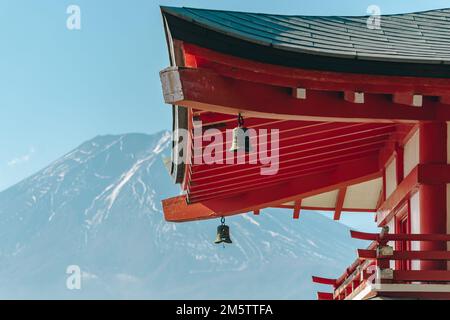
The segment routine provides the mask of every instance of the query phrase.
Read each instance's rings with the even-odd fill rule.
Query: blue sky
[[[158,5],[185,6],[292,14],[329,15],[364,15],[368,6],[372,4],[380,5],[383,13],[394,13],[450,7],[450,1],[372,0],[331,1],[327,0],[270,0],[248,1],[237,0],[191,1],[115,0],[0,0],[0,183],[0,191],[33,173],[83,142],[100,134],[111,134],[131,132],[153,132],[171,128],[171,112],[169,106],[163,105],[158,72],[169,64]],[[66,27],[66,8],[72,4],[79,5],[82,12],[82,31],[69,31]]]

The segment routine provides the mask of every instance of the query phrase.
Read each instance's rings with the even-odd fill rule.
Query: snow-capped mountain
[[[180,224],[168,223],[164,221],[160,203],[163,198],[177,194],[179,190],[172,182],[161,160],[170,154],[171,136],[167,131],[153,135],[131,134],[116,136],[99,136],[83,144],[36,174],[0,194],[0,298],[93,298],[120,299],[125,298],[148,299],[295,299],[314,298],[316,289],[311,282],[311,275],[337,276],[354,260],[354,249],[362,244],[351,240],[347,228],[316,213],[303,213],[299,221],[292,220],[292,212],[279,210],[264,210],[260,216],[242,215],[226,219],[232,231],[233,245],[225,247],[213,245],[218,220]],[[83,273],[81,290],[67,290],[66,285],[68,265],[78,265]]]

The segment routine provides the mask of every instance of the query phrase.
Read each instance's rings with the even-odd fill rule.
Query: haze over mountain
[[[264,210],[261,216],[243,215],[226,219],[231,228],[234,244],[225,248],[213,245],[218,220],[180,224],[168,223],[164,221],[160,203],[162,199],[179,193],[178,186],[173,185],[161,159],[170,154],[171,138],[167,131],[153,135],[135,134],[99,136],[85,143],[34,175],[0,193],[0,298],[45,298],[67,299],[71,298],[144,299],[314,299],[317,288],[311,284],[311,275],[338,276],[355,258],[354,249],[365,245],[349,239],[348,228],[316,213],[303,212],[300,221],[293,221],[290,211]],[[66,267],[77,264],[83,272],[82,289],[73,291],[66,289]]]

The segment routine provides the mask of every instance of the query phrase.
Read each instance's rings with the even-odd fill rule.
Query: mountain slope
[[[225,248],[212,245],[218,221],[212,221],[177,224],[166,223],[163,218],[160,203],[163,198],[177,194],[179,190],[170,180],[161,159],[170,153],[170,134],[165,132],[153,135],[131,134],[116,136],[99,136],[85,143],[36,174],[0,194],[0,298],[120,298],[155,299],[161,298],[284,299],[315,298],[310,278],[312,274],[336,276],[354,259],[354,249],[358,243],[349,239],[347,228],[315,213],[304,213],[299,221],[293,221],[289,211],[265,210],[261,216],[244,215],[226,219],[231,228],[234,244]],[[66,288],[66,268],[70,265],[79,265],[83,272],[82,290],[72,292]]]

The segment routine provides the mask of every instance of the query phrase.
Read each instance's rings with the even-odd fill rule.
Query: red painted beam
[[[314,128],[328,125],[326,122],[316,122],[294,121],[281,120],[277,121],[269,119],[262,119],[250,118],[254,121],[245,120],[244,124],[247,129],[253,129],[258,132],[262,130],[267,130],[269,136],[272,129],[273,130],[277,130],[286,134],[286,138],[290,136],[296,136],[296,132],[300,132],[307,131],[308,128]],[[210,124],[205,125],[202,121],[202,136],[197,137],[195,138],[205,140],[216,135],[219,131],[225,138],[227,133],[231,133],[230,131],[237,127],[236,119],[234,122]],[[200,124],[199,120],[193,122]],[[316,130],[320,132],[320,128]],[[261,136],[265,136],[261,132]]]
[[[357,251],[359,260],[360,259],[368,259],[373,260],[377,259],[377,254],[376,250],[358,249]]]
[[[350,234],[351,238],[357,239],[361,240],[376,241],[379,239],[380,235],[378,234],[361,232],[352,230],[350,230]]]
[[[344,204],[345,199],[347,191],[347,187],[345,187],[340,189],[338,195],[337,195],[335,212],[334,216],[334,220],[337,221],[339,221],[341,217],[342,211]]]
[[[302,205],[302,200],[298,200],[296,201],[295,201],[293,217],[294,219],[298,219],[300,218],[300,214]]]
[[[258,189],[280,183],[295,178],[299,178],[313,174],[323,174],[332,172],[336,166],[347,163],[350,161],[359,158],[355,157],[352,159],[346,159],[346,161],[342,161],[338,162],[325,164],[319,167],[312,167],[307,169],[288,171],[282,174],[279,174],[271,179],[266,177],[264,181],[261,181],[262,178],[259,176],[254,179],[244,181],[247,183],[241,182],[231,188],[225,188],[224,194],[232,194],[237,192],[249,190],[257,188]],[[373,153],[372,156],[361,158],[361,161],[376,156]],[[217,194],[211,195],[213,198],[217,196]]]
[[[450,95],[444,95],[446,96],[441,96],[439,100],[442,104],[444,104],[449,105],[450,103]]]
[[[442,242],[450,242],[450,235],[446,234],[388,234],[384,236],[387,241],[421,241]]]
[[[312,168],[306,171],[302,170],[297,171],[293,168],[298,168],[298,165],[293,166],[283,166],[276,175],[270,175],[262,176],[259,170],[251,174],[241,176],[237,174],[232,178],[227,178],[225,181],[218,178],[205,188],[204,181],[199,185],[204,189],[197,190],[194,192],[189,190],[190,200],[194,201],[194,197],[198,201],[198,196],[216,197],[220,194],[226,193],[224,194],[234,193],[261,187],[265,184],[273,184],[271,183],[287,180],[295,176],[303,176],[310,172],[318,171],[322,172],[327,172],[330,170],[318,170],[322,168]],[[362,160],[369,157],[376,157],[377,152],[371,151],[365,152],[348,154],[350,155],[332,157],[325,160],[320,160],[314,161],[315,164],[320,163],[324,163],[330,160],[334,161],[324,165],[327,167],[333,167],[337,164],[335,160],[339,160],[344,163],[354,160]],[[306,165],[308,165],[312,162],[307,162]],[[360,162],[360,166],[364,165]]]
[[[396,149],[395,153],[396,157],[396,174],[397,182],[399,185],[404,178],[404,147],[401,147],[398,143],[395,148]]]
[[[319,284],[330,285],[335,286],[336,284],[336,279],[324,278],[322,277],[312,276],[312,282]]]
[[[319,148],[325,146],[337,146],[351,142],[358,143],[364,143],[378,141],[387,141],[389,137],[395,130],[394,126],[382,127],[378,126],[374,127],[353,127],[348,128],[340,126],[332,131],[326,133],[315,130],[311,133],[306,135],[302,135],[293,139],[288,140],[280,140],[278,149],[273,150],[278,151],[280,155],[296,152],[302,152]],[[213,166],[205,164],[194,164],[192,168],[193,177],[202,176],[209,176],[211,172],[219,169],[223,167],[230,170],[237,166],[241,169],[245,168],[245,165],[232,164],[230,165],[223,165],[217,164]],[[234,160],[235,154],[229,154],[227,151],[224,155],[224,162],[232,157]],[[257,155],[256,151],[250,152],[249,156]],[[228,151],[229,146],[222,148]],[[202,159],[198,157],[194,159]]]
[[[408,106],[415,107],[422,107],[423,103],[423,96],[419,95],[415,95],[411,93],[406,93],[400,92],[398,93],[394,93],[393,97],[393,101],[396,103],[401,104]]]
[[[450,235],[446,234],[386,234],[383,236],[383,240],[388,241],[429,241],[446,242],[450,242]],[[355,239],[365,240],[378,241],[381,239],[380,234],[372,233],[368,233],[351,230],[350,233],[351,237]]]
[[[367,259],[374,260],[378,259],[397,260],[450,260],[450,251],[394,251],[392,256],[377,256],[376,250],[366,250],[358,249],[358,257],[361,259]]]
[[[329,143],[324,143],[314,142],[306,144],[302,147],[290,146],[273,151],[281,155],[277,161],[274,159],[273,163],[281,163],[286,164],[285,161],[291,159],[294,155],[301,156],[316,156],[321,154],[320,152],[333,150],[340,151],[350,150],[358,146],[363,147],[371,146],[375,149],[381,148],[386,142],[389,137],[385,135],[369,137],[352,141],[344,140],[341,142],[333,143],[333,140]],[[235,175],[236,171],[243,173],[262,167],[258,163],[254,164],[249,163],[250,155],[246,156],[246,160],[245,164],[239,164],[235,154],[233,157],[233,161],[229,161],[230,164],[225,164],[227,159],[224,160],[224,164],[216,164],[218,163],[195,165],[192,166],[191,176],[193,180],[204,178],[207,178],[215,174],[224,174],[228,172]],[[257,159],[262,159],[261,155],[257,155]],[[274,155],[273,152],[270,156]]]
[[[299,151],[308,150],[308,147],[315,148],[326,145],[343,143],[352,141],[356,142],[370,138],[378,137],[387,139],[395,130],[395,126],[383,126],[377,125],[369,127],[367,126],[361,127],[361,124],[354,124],[350,126],[346,126],[329,123],[325,131],[325,126],[321,128],[313,128],[306,133],[302,128],[292,134],[287,135],[285,131],[279,131],[279,139],[263,133],[257,136],[258,144],[251,136],[251,143],[254,148],[249,154],[249,156],[256,155],[260,152],[260,147],[262,138],[266,138],[268,143],[277,142],[279,147],[274,149],[284,153],[292,151]],[[204,142],[200,144],[200,138],[194,140],[193,146],[198,153],[202,144],[202,153],[196,156],[193,160],[202,160],[203,151],[208,145],[208,148],[214,147],[218,147],[222,149],[224,153],[224,161],[233,159],[236,154],[228,152],[231,145],[231,141],[227,141],[228,134],[231,140],[232,132],[227,132],[221,137],[223,141],[210,143]],[[194,168],[200,167],[197,161],[194,161]],[[334,128],[329,129],[332,124]]]
[[[364,92],[345,91],[344,94],[344,99],[349,102],[359,104],[364,104],[365,100],[365,97]]]
[[[419,183],[432,185],[433,184],[440,184],[444,183],[445,184],[450,183],[450,165],[446,164],[429,164],[427,165],[419,165],[418,170],[418,179]]]
[[[338,189],[344,186],[371,180],[379,176],[378,157],[364,159],[364,166],[358,165],[359,161],[350,162],[337,166],[333,171],[324,173],[317,173],[305,176],[300,179],[293,179],[271,186],[240,193],[234,196],[226,197],[222,199],[213,199],[198,203],[188,204],[185,196],[163,200],[163,210],[167,221],[180,222],[218,218],[224,216],[228,216],[247,212],[251,212],[258,209],[275,206],[297,200],[298,199],[333,190]]]
[[[309,152],[313,155],[319,154],[321,150],[326,149],[332,150],[349,149],[353,149],[357,146],[361,145],[361,146],[379,143],[383,144],[380,148],[384,146],[386,139],[384,134],[383,139],[378,138],[371,141],[366,141],[367,139],[357,141],[353,141],[349,139],[344,143],[337,144],[333,143],[335,139],[334,137],[329,137],[328,142],[316,143],[314,148],[314,141],[309,141],[310,148],[294,147],[299,144],[294,142],[295,143],[285,141],[282,142],[283,152],[279,152],[279,158],[286,158],[291,155],[299,153],[305,154]],[[231,169],[232,165],[237,163],[236,159],[237,155],[234,153],[229,151],[231,147],[231,141],[227,141],[224,139],[223,143],[203,144],[202,152],[198,147],[195,152],[196,156],[192,160],[196,171],[199,166],[209,168],[217,163],[208,163],[205,159],[205,153],[204,151],[206,147],[210,150],[215,149],[215,151],[221,155],[220,161],[217,165],[225,165],[226,168]],[[271,148],[270,145],[271,138],[269,137],[263,143],[260,139],[256,144],[257,137],[254,139],[250,138],[250,143],[254,151],[247,154],[246,157],[250,160],[252,156],[259,159],[261,155],[261,150],[268,149],[268,155],[274,154],[275,151],[281,151],[281,148]],[[261,143],[265,144],[263,149]],[[212,147],[214,144],[216,147]],[[210,151],[208,155],[212,152]]]
[[[253,118],[245,117],[244,120],[244,126],[249,129],[270,129],[293,130],[323,125],[327,123],[322,122],[312,121],[297,121],[283,120],[269,119]],[[194,116],[192,119],[193,123],[202,124],[202,128],[205,137],[209,136],[204,132],[208,129],[213,128],[223,133],[228,130],[233,130],[238,124],[236,115],[226,115],[232,118],[231,120],[227,120],[208,123],[203,120],[204,116],[196,117]]]
[[[290,180],[294,178],[299,179],[312,174],[326,174],[331,172],[336,166],[345,165],[350,161],[359,160],[361,165],[364,163],[365,159],[369,159],[375,157],[377,153],[367,153],[360,156],[354,155],[345,157],[335,161],[326,163],[320,166],[317,166],[318,162],[312,165],[308,165],[306,169],[304,168],[300,170],[291,170],[287,167],[284,173],[279,173],[275,176],[262,176],[259,174],[252,179],[240,180],[232,185],[222,186],[216,186],[214,192],[211,192],[211,188],[207,193],[206,191],[196,195],[190,195],[189,199],[191,203],[217,198],[222,198],[239,193],[264,188]]]
[[[394,192],[383,202],[379,208],[379,212],[377,216],[377,220],[378,226],[384,226],[390,219],[393,215],[398,206],[410,195],[418,188],[418,173],[419,169],[416,166],[408,176],[404,178],[402,182],[398,185]]]
[[[423,270],[418,271],[414,270],[415,271],[410,271],[394,270],[394,281],[419,281],[442,282],[446,282],[450,281],[450,271],[436,270],[429,270],[421,271]]]
[[[392,124],[364,123],[347,123],[325,122],[284,121],[283,123],[269,127],[255,128],[258,129],[267,129],[266,133],[261,132],[261,130],[256,130],[257,138],[268,137],[267,141],[277,141],[281,145],[285,142],[292,144],[296,142],[292,140],[309,137],[309,142],[313,139],[318,140],[325,136],[328,137],[336,137],[345,136],[359,132],[368,134],[387,131],[391,133],[395,132],[396,126]],[[224,130],[219,130],[223,141],[210,143],[204,142],[203,145],[203,150],[206,145],[212,147],[217,146],[230,141],[226,141],[226,138],[232,134],[231,128]],[[205,134],[194,137],[194,141],[200,142],[202,138],[211,138],[218,134]],[[279,135],[278,139],[270,137],[272,129],[278,129]]]
[[[391,139],[392,143],[387,144],[380,154],[380,163],[382,167],[385,167],[387,163],[391,160],[394,154],[395,153],[406,144],[416,131],[419,125],[409,124],[396,124],[396,130],[391,135]]]
[[[325,155],[317,155],[300,158],[297,162],[295,158],[290,157],[281,162],[273,160],[272,164],[278,170],[264,176],[271,176],[274,178],[286,172],[293,172],[296,170],[315,170],[353,160],[360,154],[359,158],[368,156],[377,155],[379,148],[375,147],[368,147],[362,150],[356,150],[344,153],[339,151]],[[191,173],[191,180],[196,184],[206,186],[210,183],[216,183],[220,177],[222,182],[237,180],[242,181],[242,179],[238,179],[239,175],[242,178],[247,178],[251,177],[264,178],[261,169],[269,167],[269,164],[265,165],[258,163],[256,164],[245,164],[234,167],[234,170],[229,170],[225,165],[220,167],[221,170],[214,170],[214,171]]]
[[[422,251],[424,252],[418,251],[420,252],[394,252],[393,260],[435,260],[440,261],[444,260],[446,261],[450,261],[450,251]]]
[[[325,147],[314,150],[310,150],[288,153],[284,153],[277,158],[272,160],[271,166],[278,165],[278,171],[271,175],[273,177],[284,172],[288,169],[291,170],[295,167],[304,166],[314,163],[319,163],[346,158],[363,154],[374,153],[382,148],[384,142],[379,142],[363,144],[356,143],[352,146],[351,144]],[[191,175],[192,180],[202,187],[206,187],[212,184],[218,183],[222,186],[226,185],[226,182],[238,180],[242,181],[248,177],[255,176],[261,176],[261,169],[269,166],[266,164],[251,164],[243,168],[233,166],[234,170],[225,165],[223,166],[223,170],[211,172],[206,175]],[[220,176],[220,181],[216,178]]]
[[[319,300],[334,300],[334,297],[332,293],[317,292],[319,293],[317,293],[318,299]]]
[[[353,208],[352,208],[343,208],[342,212],[355,213],[364,213],[364,214],[377,212],[376,211],[376,209]],[[334,207],[320,207],[306,206],[302,206],[301,208],[302,210],[315,211],[328,211],[332,212],[336,211]],[[290,205],[279,205],[273,208],[286,209],[294,209],[294,206]]]
[[[413,122],[437,119],[437,109],[442,104],[431,99],[424,102],[424,108],[406,108],[393,102],[383,95],[366,95],[364,105],[355,107],[353,103],[345,101],[338,93],[314,91],[309,92],[307,100],[294,99],[291,95],[289,89],[263,84],[249,82],[225,77],[209,71],[200,69],[176,68],[172,67],[161,72],[161,79],[166,103],[222,113],[235,114],[241,113],[245,116],[264,118],[283,119],[290,120],[356,122]],[[439,118],[443,121],[450,120],[450,110],[440,110]]]
[[[334,165],[329,164],[320,168],[312,169],[306,169],[289,171],[275,176],[268,176],[264,177],[258,176],[252,179],[248,179],[240,181],[232,185],[224,186],[216,186],[214,193],[204,191],[200,191],[195,194],[190,194],[190,202],[204,201],[203,200],[221,197],[251,190],[260,189],[263,187],[268,187],[280,183],[284,181],[288,181],[294,178],[298,179],[313,174],[324,173],[328,173],[332,172]]]
[[[386,76],[344,73],[299,69],[267,64],[228,55],[187,43],[183,43],[185,52],[194,55],[198,58],[197,66],[212,69],[224,75],[248,81],[264,83],[279,86],[292,87],[304,87],[315,90],[348,91],[357,91],[392,94],[396,92],[420,92],[421,94],[435,96],[450,95],[450,79],[425,78],[397,76]]]
[[[450,183],[450,165],[446,164],[420,164],[415,167],[409,175],[403,179],[391,196],[379,207],[379,214],[377,222],[379,226],[384,226],[390,219],[394,213],[396,208],[410,195],[418,189],[420,185],[437,185]]]
[[[390,297],[398,299],[399,298],[409,298],[413,300],[421,299],[434,300],[450,300],[450,292],[399,292],[383,291],[379,291],[379,295],[383,296],[384,297]]]

